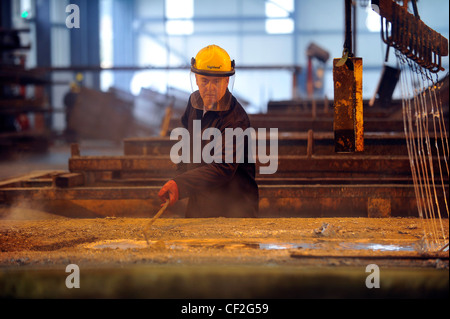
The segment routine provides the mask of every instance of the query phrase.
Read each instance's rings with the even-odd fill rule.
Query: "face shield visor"
[[[192,95],[191,96],[191,104],[194,108],[206,111],[227,111],[230,107],[231,100],[235,77],[234,66],[234,60],[232,64],[232,70],[227,72],[199,70],[194,67],[195,59],[193,59],[190,75]]]

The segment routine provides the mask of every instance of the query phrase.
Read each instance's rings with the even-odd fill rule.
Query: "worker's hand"
[[[169,206],[172,206],[177,201],[178,201],[179,196],[178,187],[174,180],[170,180],[161,188],[158,194],[158,195],[162,202],[166,202],[169,198]]]

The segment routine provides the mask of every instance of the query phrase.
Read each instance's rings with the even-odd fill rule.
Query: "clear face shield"
[[[235,75],[219,75],[217,76],[213,75],[199,74],[191,71],[190,74],[192,94],[191,95],[191,104],[194,108],[206,111],[227,111],[230,107],[231,100],[234,83]]]

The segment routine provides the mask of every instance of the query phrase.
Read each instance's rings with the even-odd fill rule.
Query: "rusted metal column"
[[[364,150],[363,127],[363,109],[362,86],[362,58],[357,58],[353,56],[352,32],[351,14],[352,8],[352,0],[345,0],[345,38],[344,49],[342,58],[333,60],[334,99],[334,118],[335,152],[359,152]]]
[[[336,152],[360,152],[364,150],[363,108],[362,89],[362,58],[349,58],[343,65],[337,66],[341,59],[334,59],[333,64],[334,94],[334,119],[335,149]]]

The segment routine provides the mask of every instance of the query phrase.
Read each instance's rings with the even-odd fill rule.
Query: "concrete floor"
[[[0,297],[19,298],[258,298],[448,298],[448,250],[443,258],[423,258],[416,250],[412,260],[400,258],[371,259],[377,252],[372,249],[358,249],[366,256],[329,256],[335,246],[325,245],[335,241],[365,244],[374,242],[417,245],[423,233],[418,219],[372,219],[356,218],[352,219],[334,218],[327,220],[320,218],[310,219],[300,218],[240,220],[226,219],[208,220],[164,219],[158,221],[164,246],[128,249],[90,249],[84,245],[111,240],[122,239],[143,241],[142,228],[149,219],[113,218],[75,219],[66,218],[52,219],[40,214],[41,218],[0,220]],[[15,154],[12,158],[0,160],[0,181],[39,170],[68,170],[68,160],[70,156],[70,145],[58,144],[52,146],[47,154]],[[80,147],[81,155],[123,155],[123,146],[102,142],[81,142]],[[364,283],[368,275],[364,268],[373,261],[382,267],[382,289],[368,289]],[[68,274],[64,271],[66,266],[74,263],[81,267],[83,289],[69,289],[63,284]],[[307,239],[319,245],[308,250],[308,245],[299,247],[283,247],[285,243],[305,243]],[[326,222],[334,226],[334,232],[327,236],[316,232]],[[318,252],[326,252],[327,256],[309,256]],[[265,241],[273,248],[261,249]],[[182,243],[173,248],[175,238]],[[189,227],[174,227],[185,223],[189,223]],[[446,223],[448,239],[448,219]]]
[[[44,217],[39,220],[17,220],[5,218],[0,220],[0,298],[108,298],[207,299],[228,298],[248,299],[371,298],[448,298],[449,275],[448,270],[448,253],[427,253],[420,250],[423,231],[417,218],[372,219],[368,218],[266,218],[254,219],[220,218],[205,219],[161,218],[149,233],[149,244],[144,239],[143,232],[150,218],[138,218],[48,219]],[[69,264],[79,267],[81,285],[80,289],[69,289],[63,284],[68,274],[64,271]],[[377,265],[380,289],[369,288],[366,280],[373,270],[366,270],[369,265]],[[325,231],[318,231],[324,222],[328,225]]]

